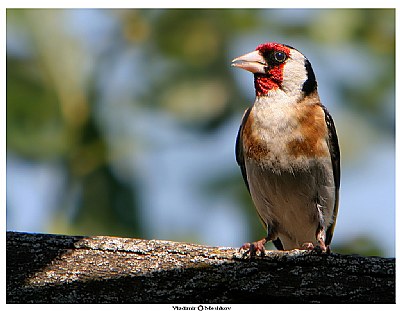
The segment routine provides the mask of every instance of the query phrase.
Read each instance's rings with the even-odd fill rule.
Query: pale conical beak
[[[241,68],[253,73],[265,73],[265,69],[268,65],[263,57],[259,52],[258,50],[257,50],[244,55],[243,55],[232,60],[231,66]]]

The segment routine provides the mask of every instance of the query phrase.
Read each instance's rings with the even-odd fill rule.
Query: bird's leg
[[[267,238],[264,238],[260,240],[252,243],[247,243],[243,244],[239,251],[244,250],[245,250],[244,256],[248,254],[250,258],[255,257],[257,254],[257,252],[260,252],[262,257],[265,253],[265,249],[264,245],[267,241]]]
[[[317,241],[318,243],[316,247],[319,247],[322,252],[324,253],[328,253],[328,249],[326,245],[325,244],[325,229],[322,227],[321,226],[317,232]]]

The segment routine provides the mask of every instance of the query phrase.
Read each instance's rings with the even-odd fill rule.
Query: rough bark
[[[167,241],[109,237],[102,236],[86,237],[7,232],[7,303],[134,303],[230,303],[395,303],[395,262],[394,258],[364,257],[354,255],[326,254],[317,254],[307,251],[268,251],[266,256],[249,260],[242,257],[236,248],[212,247]]]

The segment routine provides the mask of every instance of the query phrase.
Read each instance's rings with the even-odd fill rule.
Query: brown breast
[[[325,116],[321,107],[317,104],[312,105],[298,104],[291,117],[297,118],[297,122],[293,122],[294,126],[292,130],[286,134],[288,135],[281,139],[282,144],[286,144],[286,148],[281,148],[287,152],[286,155],[295,158],[304,157],[324,157],[329,156],[329,151],[326,144],[327,129],[325,121]],[[264,140],[260,135],[260,130],[256,128],[253,111],[252,109],[243,128],[242,137],[243,145],[246,156],[257,161],[264,161],[267,159],[278,161],[283,154],[272,154],[269,145],[270,142]]]

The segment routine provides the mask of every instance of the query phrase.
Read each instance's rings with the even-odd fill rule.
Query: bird
[[[310,62],[302,53],[289,45],[273,42],[259,44],[255,50],[232,60],[231,66],[254,73],[255,102],[244,112],[237,136],[235,149],[236,159],[246,185],[261,221],[267,232],[266,237],[253,243],[245,243],[240,249],[251,256],[265,253],[265,243],[271,241],[278,250],[289,250],[298,249],[329,253],[338,212],[340,181],[340,150],[334,121],[327,109],[321,102],[318,92],[316,78]]]

